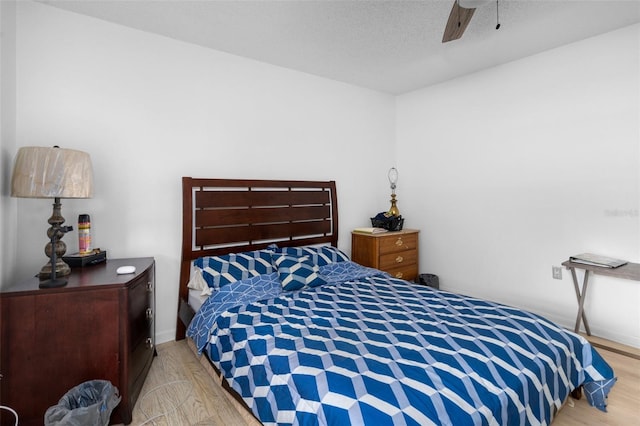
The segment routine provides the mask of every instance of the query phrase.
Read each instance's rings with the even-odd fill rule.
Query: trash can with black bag
[[[112,411],[119,403],[121,399],[118,389],[113,386],[111,382],[104,380],[92,380],[83,383],[71,389],[59,400],[58,404],[48,408],[44,416],[44,426],[108,426]]]
[[[437,275],[433,274],[420,274],[419,277],[419,283],[436,289],[439,289],[439,279]]]

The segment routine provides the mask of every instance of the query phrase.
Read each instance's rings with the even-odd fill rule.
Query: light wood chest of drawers
[[[419,230],[407,229],[402,231],[377,234],[366,234],[352,231],[352,250],[351,257],[353,261],[362,265],[379,269],[389,273],[394,277],[412,281],[416,280],[418,273],[418,252],[419,248],[418,239]]]

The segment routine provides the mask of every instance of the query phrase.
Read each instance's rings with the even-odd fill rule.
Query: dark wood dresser
[[[76,385],[94,379],[108,380],[119,390],[122,400],[112,413],[111,423],[130,423],[134,406],[152,362],[155,350],[155,263],[153,258],[132,258],[128,259],[110,259],[101,264],[80,268],[74,268],[65,287],[40,290],[38,277],[8,287],[0,293],[1,333],[0,360],[0,404],[12,407],[19,415],[20,425],[42,425],[45,411]],[[136,273],[118,276],[116,269],[125,265],[136,266]],[[13,415],[3,410],[1,425],[13,425]]]
[[[353,261],[362,265],[382,270],[389,273],[395,277],[410,281],[416,280],[418,273],[418,230],[407,229],[401,231],[376,234],[366,234],[352,231],[352,250],[351,257]]]

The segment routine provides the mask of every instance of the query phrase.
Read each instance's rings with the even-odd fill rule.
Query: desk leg
[[[585,303],[589,275],[589,271],[585,269],[583,284],[582,289],[582,293],[580,290],[576,273],[575,268],[571,268],[572,278],[573,278],[574,286],[579,305],[574,332],[578,333],[580,328],[580,321],[582,320],[584,324],[587,335],[591,335],[589,326],[586,315],[584,311],[584,301]]]

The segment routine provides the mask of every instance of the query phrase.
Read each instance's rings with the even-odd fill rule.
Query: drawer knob
[[[403,273],[401,272],[397,272],[395,275],[396,278],[401,278],[403,277]]]
[[[399,247],[400,247],[404,245],[403,241],[401,237],[400,237],[396,240],[395,245]]]
[[[147,281],[147,292],[151,293],[153,290],[153,282],[149,281],[148,283]]]
[[[404,260],[402,256],[397,256],[396,259],[395,259],[397,263],[400,263],[404,261],[402,260]]]
[[[153,341],[150,337],[146,339],[145,344],[147,349],[152,349],[154,345],[153,346]]]
[[[146,317],[149,321],[150,320],[153,318],[153,310],[151,308],[147,308],[146,311]]]

